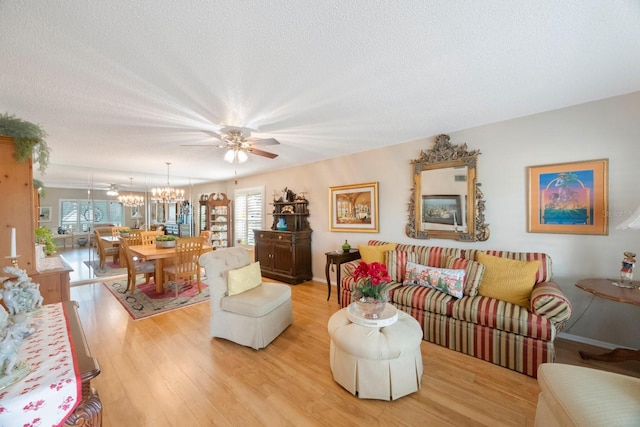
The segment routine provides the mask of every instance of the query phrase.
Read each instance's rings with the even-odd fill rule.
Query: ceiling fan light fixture
[[[111,184],[110,188],[106,191],[107,196],[118,196],[119,194],[119,192],[116,185],[115,184]]]
[[[245,151],[237,148],[232,148],[225,153],[224,160],[229,163],[243,163],[247,161],[248,157]]]

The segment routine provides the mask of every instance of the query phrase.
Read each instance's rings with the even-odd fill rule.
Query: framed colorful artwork
[[[585,161],[535,166],[528,167],[528,209],[527,232],[544,233],[589,234],[608,235],[608,158]]]
[[[378,213],[378,182],[330,187],[329,195],[330,199],[330,231],[369,232],[378,232],[379,228]]]

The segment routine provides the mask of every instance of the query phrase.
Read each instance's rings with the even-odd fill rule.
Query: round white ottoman
[[[420,348],[423,334],[419,324],[414,318],[402,311],[398,311],[398,320],[392,325],[385,327],[369,327],[357,325],[349,320],[345,308],[333,314],[329,320],[328,327],[330,338],[330,365],[334,380],[351,393],[362,398],[389,400],[397,399],[420,389],[423,366]]]

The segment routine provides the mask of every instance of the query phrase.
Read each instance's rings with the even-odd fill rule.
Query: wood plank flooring
[[[535,379],[424,341],[421,346],[424,366],[421,391],[394,401],[362,400],[351,395],[333,380],[329,365],[329,339],[326,322],[338,308],[335,298],[326,302],[326,283],[309,282],[292,287],[295,322],[267,348],[258,351],[223,340],[209,338],[209,303],[204,303],[135,322],[100,283],[72,286],[71,298],[79,303],[79,312],[92,354],[98,359],[102,372],[92,383],[99,391],[103,405],[103,423],[104,427],[143,426],[362,426],[382,425],[405,426],[533,426],[539,387]],[[558,355],[577,362],[570,348]],[[640,366],[631,365],[622,368],[640,376]]]

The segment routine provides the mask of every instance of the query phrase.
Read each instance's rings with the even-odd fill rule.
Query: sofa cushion
[[[429,287],[406,285],[399,285],[390,292],[390,302],[399,307],[407,307],[412,310],[421,311],[426,311],[451,316],[453,303],[456,299],[445,293]]]
[[[488,250],[484,251],[475,249],[467,249],[462,251],[462,257],[465,258],[478,261],[477,255],[481,253],[506,259],[522,261],[540,261],[540,268],[536,274],[535,281],[537,283],[552,281],[552,261],[550,256],[544,253],[534,252],[518,252],[506,251]]]
[[[243,267],[228,271],[228,281],[227,283],[228,287],[227,296],[236,295],[260,286],[262,282],[260,264],[259,262],[255,262]]]
[[[466,270],[465,281],[463,293],[467,296],[476,296],[478,293],[478,289],[485,271],[485,266],[475,261],[462,258],[447,256],[442,266],[443,268],[454,269],[462,269]]]
[[[521,306],[501,300],[481,296],[471,297],[464,297],[458,300],[453,300],[452,309],[452,318],[516,334],[521,336],[550,341],[556,338],[557,329],[549,318],[536,315]]]
[[[489,255],[482,253],[478,253],[478,261],[485,266],[485,272],[479,287],[479,294],[486,297],[494,298],[517,304],[528,309],[530,305],[530,299],[531,291],[535,283],[535,278],[540,266],[540,261],[533,261],[529,262],[512,260]]]
[[[445,257],[449,256],[462,257],[463,250],[456,248],[452,248],[432,246],[411,245],[405,244],[397,244],[394,250],[399,251],[412,252],[417,254],[418,263],[434,267],[441,267],[442,261]],[[368,246],[377,246],[390,244],[391,243],[375,240],[368,240]]]
[[[430,287],[458,298],[462,297],[463,293],[465,273],[465,269],[447,269],[425,266],[407,261],[405,280],[403,282],[404,285],[417,285]]]
[[[415,252],[411,252],[395,250],[385,252],[385,263],[389,274],[394,281],[401,283],[405,278],[406,266],[407,262],[418,262],[418,254]]]
[[[361,256],[362,261],[366,263],[370,263],[375,262],[384,263],[385,261],[384,256],[386,251],[394,250],[398,244],[392,243],[387,244],[379,245],[357,245]]]
[[[291,299],[291,287],[278,283],[272,283],[266,282],[261,285],[245,292],[230,296],[226,296],[221,299],[220,304],[222,310],[251,317],[262,317],[274,310]]]

